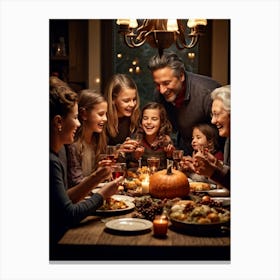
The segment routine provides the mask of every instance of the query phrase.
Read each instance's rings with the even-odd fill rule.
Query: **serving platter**
[[[216,205],[212,203],[213,198],[206,200],[202,200],[196,202],[192,200],[182,200],[175,203],[171,208],[169,213],[169,217],[172,224],[174,228],[185,231],[189,233],[193,233],[200,234],[204,235],[206,233],[221,232],[222,229],[225,228],[229,229],[230,221],[230,210],[225,207]]]
[[[227,207],[230,206],[230,197],[211,197],[212,200],[216,201],[221,203],[223,207]]]
[[[151,221],[145,219],[133,218],[122,218],[120,219],[115,219],[108,221],[105,225],[106,228],[112,230],[116,231],[135,232],[139,232],[146,231],[151,229],[153,225]]]
[[[230,221],[225,222],[211,223],[207,224],[191,223],[186,222],[172,218],[170,218],[170,220],[173,226],[177,229],[186,233],[201,235],[210,234],[221,233],[224,231],[229,231],[230,227]]]
[[[205,193],[209,195],[209,196],[216,197],[229,197],[230,193],[226,188],[221,188],[223,189],[214,189],[208,190],[194,191],[191,193]]]

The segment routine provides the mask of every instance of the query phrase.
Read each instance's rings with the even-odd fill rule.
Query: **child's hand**
[[[119,151],[122,152],[129,153],[134,152],[136,148],[139,144],[136,140],[130,139],[132,138],[127,137],[124,143],[120,145]]]
[[[169,144],[168,145],[164,147],[164,151],[166,152],[166,156],[169,158],[172,158],[172,154],[173,152],[176,148],[173,146],[175,145]]]
[[[134,156],[136,160],[139,160],[142,156],[145,150],[146,149],[142,146],[138,146],[135,150],[134,152]]]
[[[186,171],[195,172],[194,163],[193,158],[190,156],[183,156],[182,160],[180,162],[180,166],[183,171]]]
[[[200,151],[196,153],[193,158],[193,162],[194,170],[197,174],[207,176],[207,177],[211,177],[216,167],[212,161],[214,156],[207,152],[208,153],[203,153]],[[210,157],[210,161],[209,159]]]

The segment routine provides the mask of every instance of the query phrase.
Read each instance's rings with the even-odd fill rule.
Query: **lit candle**
[[[141,184],[142,188],[142,194],[150,193],[149,192],[149,178],[147,175],[144,180],[143,180]]]
[[[167,233],[168,225],[168,221],[166,217],[167,216],[156,216],[153,222],[153,227],[154,235],[157,236],[165,236]]]

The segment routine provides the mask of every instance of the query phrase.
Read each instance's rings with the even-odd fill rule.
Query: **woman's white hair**
[[[229,114],[231,111],[231,106],[230,97],[231,89],[230,85],[225,85],[227,86],[224,86],[217,88],[211,92],[211,97],[213,101],[217,99],[221,100],[223,102],[224,108]]]

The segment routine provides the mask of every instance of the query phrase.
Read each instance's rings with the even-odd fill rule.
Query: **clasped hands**
[[[120,145],[119,151],[122,153],[134,153],[134,157],[137,159],[141,158],[144,152],[144,147],[136,140],[129,137],[127,137],[125,141]]]
[[[219,167],[219,163],[217,159],[214,155],[209,152],[207,148],[202,148],[195,152],[193,153],[192,157],[190,156],[184,156],[180,163],[182,170],[192,172],[209,177],[211,177],[214,171]]]

